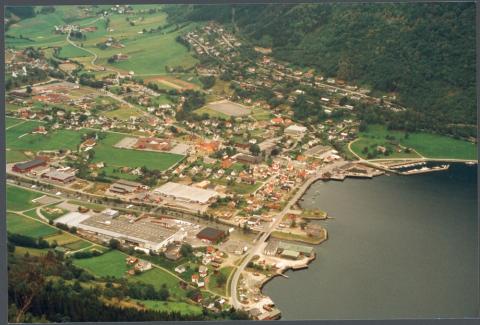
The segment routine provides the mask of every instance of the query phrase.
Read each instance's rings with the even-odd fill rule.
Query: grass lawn
[[[254,107],[252,110],[252,114],[251,116],[258,121],[263,121],[272,119],[274,115],[268,111],[258,107]]]
[[[200,116],[204,114],[206,114],[210,116],[208,117],[214,118],[218,118],[226,120],[228,120],[231,118],[228,115],[221,112],[216,111],[207,107],[208,106],[204,106],[204,107],[198,109],[194,111],[194,113]]]
[[[6,153],[6,162],[9,163],[25,161],[29,159],[29,156],[25,155],[23,152],[14,150],[14,151],[11,150],[7,150]]]
[[[277,239],[284,240],[296,241],[309,244],[318,244],[322,242],[323,241],[323,237],[318,238],[310,237],[306,235],[302,235],[284,232],[279,231],[275,231],[273,232],[272,233],[272,237]]]
[[[30,201],[34,199],[42,196],[42,194],[21,188],[15,186],[7,185],[6,189],[7,189],[6,193],[7,205],[7,210],[22,211],[36,207],[38,204]]]
[[[111,110],[102,114],[103,115],[107,117],[114,118],[116,118],[120,120],[127,120],[132,116],[133,116],[137,117],[142,115],[142,111],[139,108],[126,106],[123,106],[117,109]]]
[[[427,158],[464,159],[477,159],[477,154],[476,145],[466,141],[460,140],[445,136],[427,133],[413,133],[409,134],[408,138],[405,138],[405,133],[400,131],[389,131],[384,126],[378,125],[370,125],[366,132],[361,132],[358,140],[352,144],[352,149],[359,155],[366,158],[362,151],[365,147],[376,147],[378,145],[385,145],[389,142],[386,138],[387,135],[395,137],[394,141],[398,141],[403,146],[413,148],[420,154]],[[396,151],[393,155],[387,156],[380,155],[376,158],[401,158],[406,156],[405,152],[397,155]],[[417,157],[413,153],[411,157]]]
[[[11,117],[5,117],[5,128],[11,127],[17,124],[25,122],[24,120]]]
[[[14,254],[15,254],[19,256],[23,256],[28,252],[29,255],[34,256],[41,256],[47,254],[50,249],[42,249],[23,247],[19,246],[15,246],[15,250]]]
[[[58,233],[59,230],[55,228],[40,222],[28,218],[17,214],[8,212],[7,215],[7,231],[14,233],[36,238],[42,237],[42,238]]]
[[[112,250],[102,255],[94,257],[82,259],[74,259],[73,261],[74,265],[85,269],[94,275],[99,277],[106,276],[112,276],[118,278],[123,277],[128,269],[127,265],[125,260],[126,256],[125,254],[116,250]]]
[[[158,268],[152,268],[152,269],[137,275],[129,277],[129,281],[134,281],[141,282],[153,285],[156,289],[160,289],[164,283],[166,285],[172,295],[178,297],[185,297],[185,291],[179,287],[179,281],[181,281],[168,273]]]
[[[247,194],[253,192],[261,186],[263,184],[260,182],[256,182],[255,184],[237,183],[235,183],[228,187],[234,192],[238,194]]]
[[[116,143],[125,137],[125,135],[112,133],[108,133],[106,138],[100,141],[95,148],[95,153],[94,162],[98,162],[102,161],[109,167],[129,167],[133,168],[145,166],[150,169],[157,169],[161,171],[166,170],[184,158],[184,156],[182,155],[160,152],[154,152],[126,149],[122,149],[113,147]],[[107,174],[110,171],[106,168]]]
[[[67,210],[61,209],[57,207],[53,206],[49,206],[49,208],[56,208],[61,210],[57,212],[47,212],[44,207],[41,210],[42,215],[48,219],[49,220],[54,220],[60,217],[68,212]]]
[[[73,243],[79,240],[79,239],[66,232],[62,232],[61,234],[57,234],[49,236],[50,237],[45,238],[47,241],[51,243],[51,242],[56,241],[58,245],[63,246],[64,246],[67,244]]]
[[[224,267],[219,270],[220,273],[224,275],[226,280],[224,284],[220,286],[218,285],[217,280],[219,275],[214,275],[213,273],[209,276],[208,289],[222,296],[226,296],[227,294],[227,287],[226,287],[228,279],[230,275],[233,270],[233,267]]]
[[[159,311],[173,312],[172,311],[180,313],[183,315],[198,315],[202,313],[202,308],[199,306],[182,302],[159,301],[151,300],[134,300],[143,305],[148,309]]]
[[[82,240],[77,240],[75,241],[61,246],[63,246],[73,251],[75,251],[79,250],[92,246],[92,243]],[[49,237],[48,239],[50,239]]]
[[[6,131],[6,147],[13,150],[29,150],[33,151],[48,150],[58,150],[62,148],[74,150],[81,141],[81,135],[79,132],[71,130],[60,130],[49,132],[45,135],[37,134],[30,134],[37,126],[42,124],[41,122],[33,121],[27,121],[27,122],[20,124],[11,128]]]
[[[59,54],[59,57],[64,58],[71,58],[80,57],[91,56],[91,54],[70,44],[69,44],[62,47]]]

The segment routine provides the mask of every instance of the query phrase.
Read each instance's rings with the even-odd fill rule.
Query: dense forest
[[[398,103],[409,108],[416,118],[418,128],[451,133],[458,132],[475,134],[476,115],[475,68],[475,7],[473,3],[442,3],[416,4],[406,3],[402,4],[331,4],[265,5],[171,6],[167,8],[172,20],[214,20],[232,26],[244,37],[254,44],[273,48],[273,56],[302,67],[312,67],[327,77],[334,77],[378,91],[395,94]],[[452,132],[452,128],[467,128],[468,130]]]

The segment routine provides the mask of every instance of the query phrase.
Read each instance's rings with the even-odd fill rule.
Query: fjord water
[[[305,208],[319,208],[328,212],[333,219],[319,222],[327,227],[330,239],[315,248],[318,258],[305,270],[286,273],[289,278],[277,277],[265,285],[264,292],[272,298],[282,312],[282,319],[370,319],[460,317],[478,316],[479,292],[477,194],[477,167],[455,164],[447,171],[411,176],[383,176],[370,180],[348,179],[343,182],[316,182],[305,195],[301,204]]]

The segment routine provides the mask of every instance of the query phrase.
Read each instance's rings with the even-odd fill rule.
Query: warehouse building
[[[59,170],[53,169],[43,174],[42,175],[41,177],[46,179],[58,182],[65,184],[73,182],[75,179],[75,170],[67,169],[69,170]]]
[[[45,166],[48,164],[47,163],[46,159],[38,158],[25,162],[15,164],[12,169],[15,172],[22,173],[26,173],[32,170],[41,166]]]
[[[110,239],[118,239],[123,246],[130,246],[146,252],[152,251],[156,253],[164,251],[168,245],[174,242],[180,242],[185,238],[186,234],[181,228],[177,227],[168,229],[148,218],[135,221],[132,219],[124,216],[120,216],[113,218],[102,213],[93,215],[76,212],[71,212],[55,220],[55,224],[64,224],[70,227],[76,227],[79,234],[87,236],[92,236],[103,241],[103,242],[108,243]]]
[[[211,227],[207,227],[203,229],[198,233],[197,233],[196,237],[202,240],[206,240],[212,243],[215,243],[222,239],[226,236],[225,232]]]
[[[110,186],[109,190],[112,192],[122,194],[128,194],[133,193],[138,191],[144,187],[142,184],[135,182],[124,180],[118,180]]]
[[[219,193],[213,190],[203,189],[195,187],[172,182],[169,182],[156,189],[153,192],[162,196],[172,198],[179,201],[189,203],[207,204],[211,203],[218,197]]]

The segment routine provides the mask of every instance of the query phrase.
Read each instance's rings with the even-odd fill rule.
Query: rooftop
[[[154,190],[154,193],[160,194],[166,196],[172,196],[179,199],[202,203],[203,204],[208,202],[212,198],[219,195],[216,191],[203,189],[195,187],[171,182],[165,184]]]

